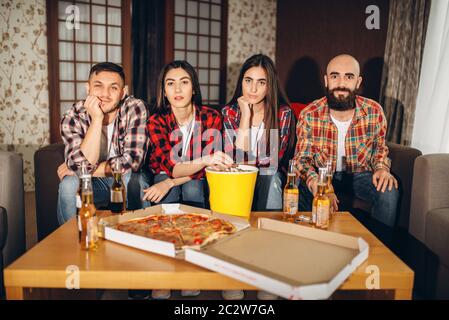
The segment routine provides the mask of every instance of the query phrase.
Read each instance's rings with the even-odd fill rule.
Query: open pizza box
[[[327,299],[351,274],[360,265],[368,258],[369,246],[363,239],[316,229],[310,227],[263,218],[259,218],[258,223],[258,228],[251,227],[234,234],[208,245],[200,250],[192,249],[185,249],[185,260],[202,267],[209,269],[288,299]]]
[[[143,218],[149,215],[194,213],[205,214],[209,215],[213,218],[217,218],[222,219],[231,223],[236,227],[237,232],[250,227],[248,221],[242,218],[213,212],[209,210],[194,207],[181,204],[162,204],[143,209],[124,213],[124,214],[111,216],[101,219],[99,224],[100,228],[100,234],[103,234],[105,239],[146,251],[176,258],[183,259],[184,255],[184,250],[176,250],[174,244],[169,242],[152,239],[117,230],[115,226],[120,223],[139,218]]]

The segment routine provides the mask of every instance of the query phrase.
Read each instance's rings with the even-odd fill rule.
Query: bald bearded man
[[[317,192],[318,172],[318,167],[325,167],[327,160],[331,161],[334,174],[333,183],[337,196],[333,199],[333,207],[338,210],[339,201],[338,197],[343,193],[350,193],[363,200],[372,203],[372,216],[377,220],[391,227],[395,224],[398,196],[398,182],[390,172],[391,162],[388,156],[388,148],[385,141],[386,131],[386,119],[381,106],[373,100],[357,95],[358,90],[362,82],[359,63],[353,56],[342,54],[332,59],[328,64],[324,78],[326,89],[326,96],[313,102],[302,111],[297,122],[297,135],[298,139],[295,155],[301,177],[299,210],[310,211],[313,197]]]

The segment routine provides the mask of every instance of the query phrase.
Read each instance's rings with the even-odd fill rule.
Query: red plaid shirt
[[[232,137],[236,137],[240,123],[241,113],[238,104],[225,106],[222,110],[224,133],[224,149],[227,154],[233,154],[234,160],[236,153],[235,141],[233,141]],[[293,117],[293,113],[291,109],[288,105],[282,105],[278,113],[280,142],[278,153],[278,160],[281,161],[288,147],[290,132],[294,128],[290,128],[291,118]],[[233,134],[227,134],[228,130],[235,133]],[[259,164],[259,159],[257,159],[256,164]],[[263,145],[259,150],[264,148]]]
[[[353,119],[348,129],[345,140],[346,172],[353,172],[374,171],[381,168],[389,170],[391,165],[385,140],[387,124],[382,108],[376,101],[356,95],[356,107]],[[338,139],[338,129],[331,119],[326,96],[309,104],[300,114],[297,124],[297,136],[298,140],[295,153],[295,159],[303,168],[301,172],[302,178],[308,182],[313,178],[317,178],[316,168],[325,166],[326,160],[331,159],[335,170],[337,157]]]
[[[114,150],[117,156],[108,160],[112,168],[118,160],[124,173],[130,170],[136,171],[140,168],[144,161],[148,146],[148,137],[146,128],[147,114],[146,107],[142,100],[127,96],[120,106],[115,120],[115,124],[111,146]],[[84,107],[84,101],[79,101],[63,115],[60,126],[62,139],[65,145],[65,161],[67,165],[71,170],[76,172],[83,162],[87,162],[87,168],[91,173],[95,171],[99,163],[90,163],[81,151],[80,146],[84,139],[91,122],[91,118]]]
[[[174,115],[171,111],[166,114],[154,114],[149,118],[147,126],[149,132],[151,149],[150,159],[150,167],[153,171],[155,175],[163,171],[172,178],[173,176],[173,170],[176,164],[183,161],[189,161],[197,159],[205,155],[209,155],[217,151],[222,151],[222,145],[221,135],[222,123],[220,115],[216,110],[204,106],[200,108],[195,105],[195,122],[188,149],[186,150],[184,159],[182,159],[182,134],[176,121]],[[193,179],[201,179],[204,175],[204,169],[190,176]]]

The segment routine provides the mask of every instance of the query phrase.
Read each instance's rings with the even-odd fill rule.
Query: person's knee
[[[196,202],[203,202],[204,200],[204,188],[203,181],[199,180],[193,180],[188,182],[183,186],[182,191],[182,195],[183,201]]]
[[[59,185],[59,194],[62,196],[75,196],[78,190],[79,186],[79,181],[77,176],[65,176]]]
[[[399,198],[399,193],[398,189],[392,188],[391,192],[388,188],[385,192],[378,192],[377,195],[377,201],[380,203],[387,205],[396,206]]]
[[[59,185],[59,192],[58,203],[57,216],[59,224],[61,225],[70,219],[75,215],[76,211],[76,194],[78,190],[79,182],[77,176],[65,176]]]
[[[378,192],[377,197],[377,202],[373,210],[373,217],[379,220],[385,224],[390,227],[394,227],[396,221],[397,209],[398,209],[399,191],[396,189],[392,189],[391,191],[387,190],[384,192]]]

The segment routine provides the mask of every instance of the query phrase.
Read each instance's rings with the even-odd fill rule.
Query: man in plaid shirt
[[[327,91],[326,96],[311,103],[300,114],[297,125],[297,143],[295,155],[302,180],[300,184],[300,210],[311,211],[312,196],[317,193],[317,168],[326,166],[326,162],[330,160],[334,174],[333,185],[337,194],[350,191],[358,198],[372,203],[372,217],[391,227],[394,226],[398,199],[398,182],[390,172],[391,161],[388,157],[388,148],[385,141],[386,129],[386,119],[381,106],[375,101],[356,95],[362,81],[359,64],[356,59],[349,55],[339,55],[329,62],[324,78]],[[334,209],[338,209],[338,198],[333,199]]]
[[[123,68],[113,63],[106,62],[97,64],[91,68],[87,85],[88,97],[83,101],[76,102],[64,115],[61,122],[61,133],[65,148],[65,162],[58,169],[58,175],[61,180],[59,188],[58,205],[58,220],[61,225],[76,214],[76,195],[79,183],[76,173],[80,172],[83,162],[93,177],[92,182],[94,194],[94,201],[96,206],[108,206],[110,198],[110,188],[113,182],[112,173],[112,168],[118,168],[122,171],[125,188],[127,188],[132,172],[138,172],[143,164],[148,146],[148,136],[146,127],[147,111],[145,104],[140,100],[126,94],[125,79]],[[148,202],[139,203],[144,191],[138,198],[128,194],[128,206],[149,206]],[[143,174],[139,174],[139,191],[148,186],[147,179]]]

